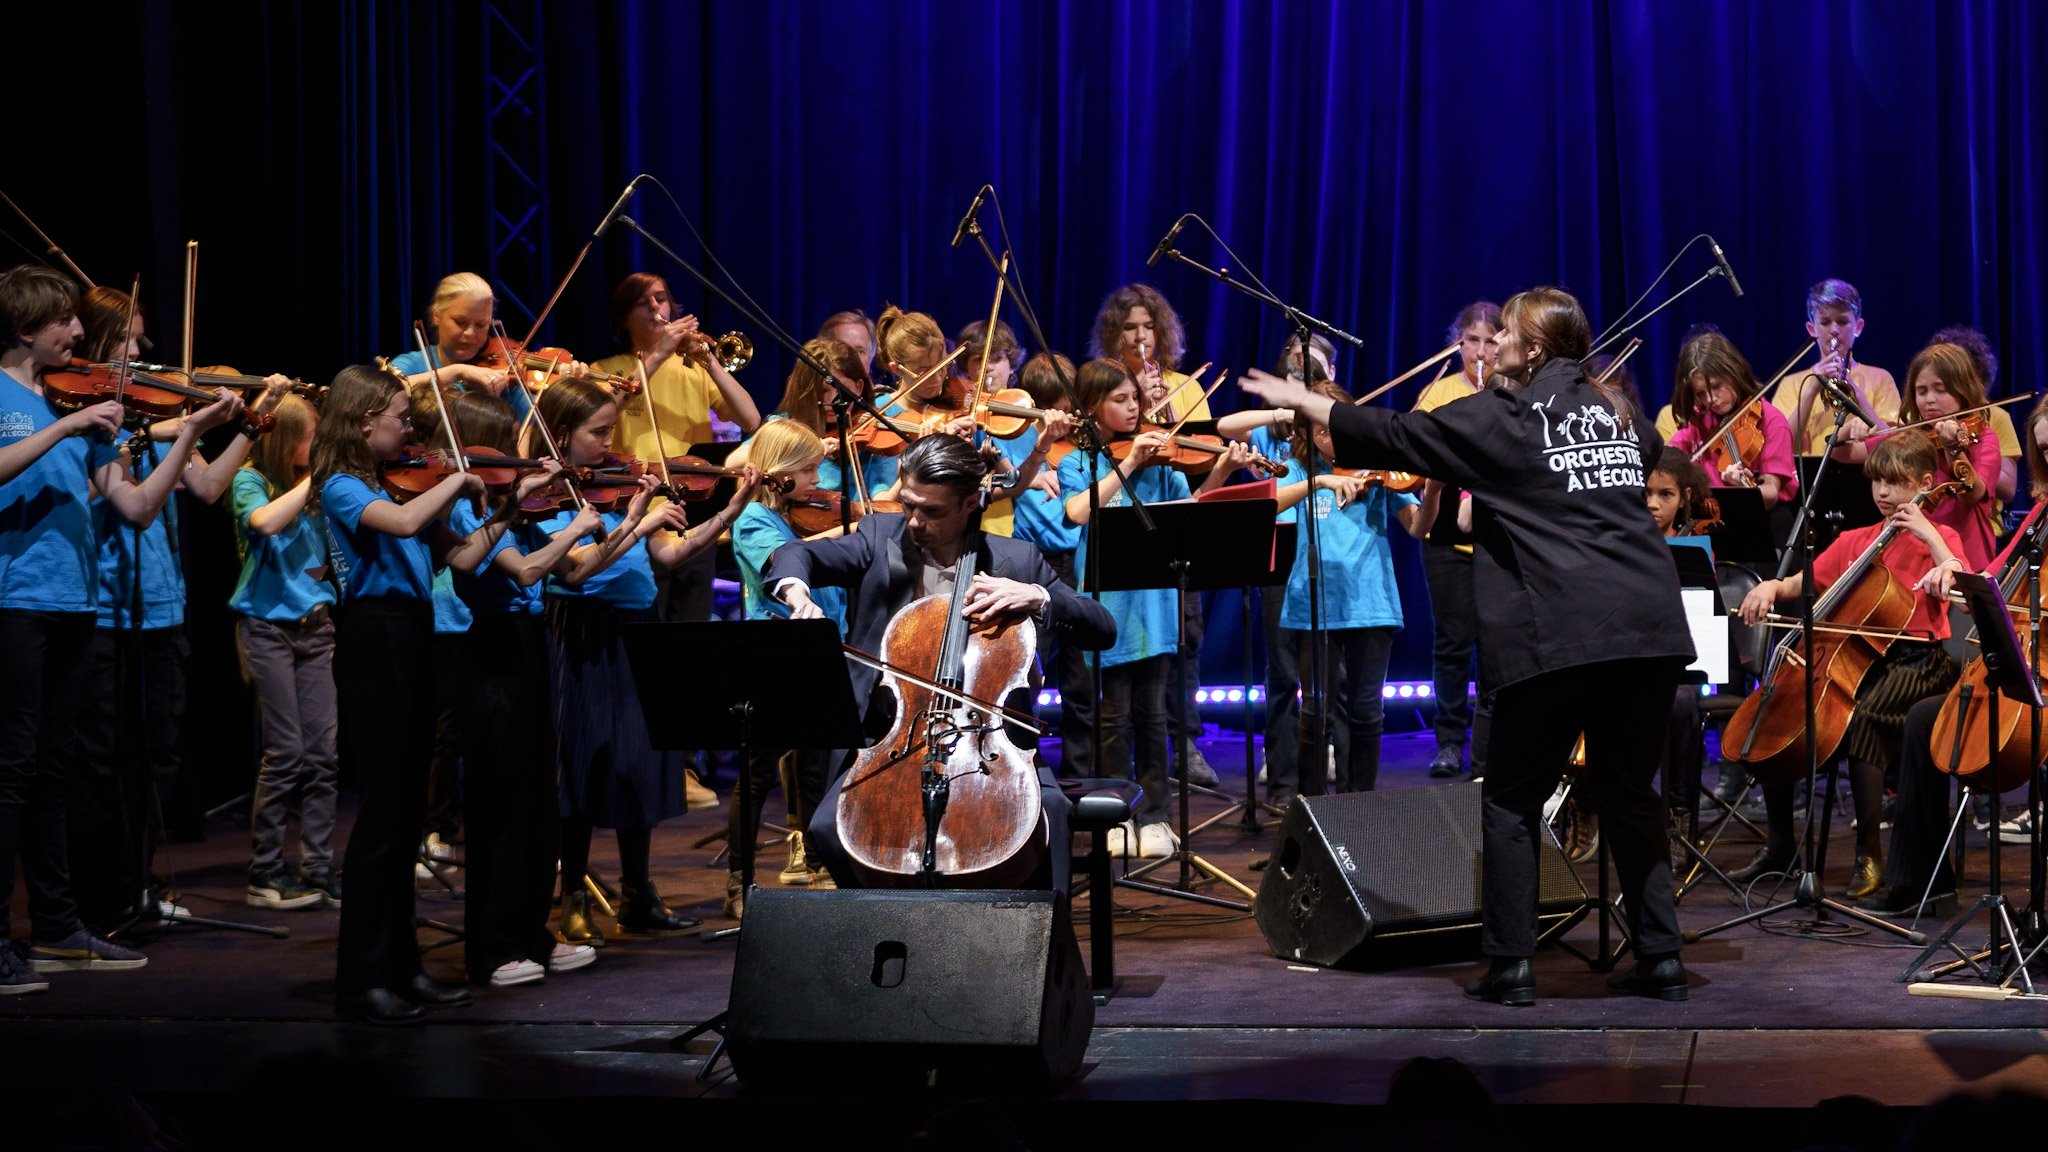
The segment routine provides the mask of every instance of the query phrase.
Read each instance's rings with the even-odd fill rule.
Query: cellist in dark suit
[[[970,552],[977,558],[964,612],[971,619],[1030,618],[1040,630],[1087,651],[1110,647],[1117,635],[1114,620],[1102,606],[1065,586],[1030,543],[984,534],[977,526],[986,461],[968,442],[945,434],[924,437],[903,455],[900,469],[902,514],[871,513],[849,537],[789,543],[774,554],[764,583],[799,619],[821,615],[808,594],[812,586],[842,587],[849,591],[847,643],[865,652],[878,653],[889,624],[903,607],[924,596],[951,593],[959,559]],[[1042,762],[1038,767],[1050,866],[1049,887],[1064,893],[1069,869],[1068,802]],[[836,828],[841,781],[836,779],[813,814],[810,830],[838,884],[855,882]],[[878,672],[857,664],[850,672],[871,733],[888,728],[886,698],[875,699]],[[1029,712],[1029,703],[1020,692],[1010,707]]]

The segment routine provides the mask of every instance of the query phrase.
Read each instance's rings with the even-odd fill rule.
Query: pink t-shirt
[[[1816,586],[1824,593],[1884,528],[1883,523],[1845,530],[1814,559],[1813,568]],[[1902,530],[1892,539],[1878,559],[1900,585],[1909,588],[1935,566],[1929,547],[1918,537]],[[1934,640],[1946,640],[1950,634],[1946,603],[1923,591],[1914,593],[1914,610],[1903,630],[1917,637]],[[1937,523],[1936,528],[1951,551],[1961,556],[1954,530]]]
[[[2002,459],[1996,436],[1987,428],[1968,450],[1969,461],[1982,480],[1987,498],[1973,503],[1960,497],[1947,497],[1925,511],[1929,521],[1952,527],[1963,546],[1956,551],[1970,571],[1987,571],[1997,548],[1990,493],[1999,478]],[[1955,479],[1948,453],[1937,445],[1935,483],[1939,485]],[[1893,431],[1873,433],[1864,443],[1871,447]],[[1903,434],[1927,434],[1928,429],[1908,429]]]
[[[1793,457],[1789,424],[1784,415],[1768,402],[1754,406],[1761,416],[1763,444],[1757,460],[1745,462],[1756,476],[1773,475],[1780,477],[1779,501],[1783,502],[1794,498],[1799,488],[1798,473]],[[1711,414],[1702,416],[1703,424],[1685,424],[1672,435],[1668,445],[1690,455],[1720,427],[1720,420]],[[1727,484],[1715,465],[1718,449],[1699,460],[1713,485],[1722,486]]]

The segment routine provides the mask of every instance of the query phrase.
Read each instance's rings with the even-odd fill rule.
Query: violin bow
[[[438,369],[426,342],[423,322],[415,319],[414,328],[416,343],[427,365],[431,381],[436,394],[440,418],[456,470],[460,473],[467,473],[468,469],[462,449],[454,432],[447,396],[438,373]]]
[[[673,492],[673,484],[667,462],[667,456],[645,367],[645,362],[636,352],[635,357],[636,372],[641,386],[641,394],[646,407],[655,442],[657,459],[660,468],[664,486]]]
[[[124,335],[133,330],[133,322],[140,290],[141,275],[138,271],[133,279],[121,331]],[[125,355],[122,359],[121,369],[116,376],[115,400],[125,403],[126,389],[135,371],[132,364]]]
[[[1202,395],[1197,404],[1189,406],[1188,412],[1181,415],[1169,430],[1169,435],[1179,435],[1181,428],[1190,420],[1194,407],[1207,401],[1213,394],[1229,377],[1228,371],[1221,373],[1218,377]],[[1202,371],[1206,371],[1209,365],[1205,364]]]
[[[195,361],[194,340],[195,332],[196,276],[197,240],[188,240],[186,250],[181,368],[187,381],[192,380]]]
[[[906,397],[917,388],[922,386],[963,354],[966,350],[966,345],[956,348],[938,364],[918,377],[913,381],[904,386],[903,391]]]
[[[979,698],[889,663],[851,645],[842,644],[843,653],[848,660],[880,672],[884,672],[959,704],[999,714],[1035,735],[1043,734],[1036,717]]]
[[[1375,399],[1441,361],[1445,361],[1448,367],[1446,358],[1457,352],[1462,340],[1453,342],[1437,353],[1354,401],[1355,405],[1361,406]],[[1304,370],[1304,379],[1308,374]]]
[[[1885,430],[1893,432],[1915,429],[1929,426],[1944,420],[1955,420],[1969,415],[2033,399],[2036,394],[2028,393],[1988,403],[1940,417],[1925,418],[1912,423],[1893,426]]]
[[[1641,337],[1633,337],[1621,352],[1616,355],[1602,371],[1600,375],[1591,382],[1596,385],[1605,384],[1623,365],[1628,358],[1642,345]]]
[[[1145,413],[1144,419],[1148,421],[1155,419],[1171,405],[1173,396],[1180,391],[1197,384],[1199,380],[1213,366],[1213,362],[1205,362],[1177,387],[1172,389]],[[1201,402],[1206,401],[1227,377],[1227,373],[1222,376],[1203,393]]]

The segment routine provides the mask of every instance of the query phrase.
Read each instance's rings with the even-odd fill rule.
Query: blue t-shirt
[[[376,531],[362,524],[363,512],[374,502],[390,500],[383,490],[352,474],[333,474],[324,481],[321,497],[335,571],[347,600],[373,597],[431,600],[434,580],[431,549],[425,531],[413,537],[399,537]]]
[[[432,595],[435,633],[458,635],[467,632],[473,621],[473,615],[469,606],[457,591],[452,568],[443,567],[435,570],[432,585]]]
[[[1106,592],[1100,601],[1117,623],[1116,645],[1100,654],[1101,667],[1112,667],[1178,651],[1180,622],[1176,593],[1168,588],[1151,590]],[[1170,468],[1155,465],[1141,470],[1127,482],[1146,503],[1186,499],[1191,495],[1186,476]],[[1059,467],[1060,488],[1065,496],[1085,495],[1086,485],[1106,475],[1115,465],[1115,460],[1076,450],[1065,457]],[[1076,525],[1076,576],[1085,583],[1087,555],[1085,530]],[[1123,506],[1130,502],[1122,487],[1114,499],[1101,503],[1103,508]]]
[[[98,550],[97,626],[104,628],[164,629],[183,624],[186,588],[181,566],[172,546],[176,501],[175,492],[149,524],[138,531],[107,499],[95,499],[93,509]],[[162,448],[152,440],[141,456],[131,463],[133,479],[140,484],[162,461]],[[139,624],[134,618],[138,591],[141,609]]]
[[[625,610],[647,610],[655,604],[656,586],[647,540],[634,541],[630,548],[599,573],[577,587],[564,586],[553,574],[546,579],[546,595],[596,599]],[[538,523],[537,530],[550,536],[568,527],[576,514],[573,510],[564,510]],[[607,534],[630,530],[623,511],[601,512],[602,523]]]
[[[1066,519],[1064,508],[1065,491],[1063,479],[1061,497],[1054,497],[1036,489],[1028,488],[1013,496],[1014,514],[1013,537],[1032,543],[1044,553],[1053,554],[1072,553],[1078,548],[1082,527]],[[1014,467],[1021,467],[1036,439],[1028,433],[1011,441],[997,441]],[[1078,450],[1069,455],[1078,455]]]
[[[265,478],[253,468],[244,467],[234,474],[228,496],[242,566],[238,582],[227,604],[233,611],[257,619],[279,623],[300,621],[316,607],[335,603],[334,586],[324,577],[328,564],[324,516],[307,510],[278,532],[267,537],[250,529],[250,516],[276,497]]]
[[[118,448],[95,437],[71,436],[59,441],[21,473],[0,487],[0,608],[52,612],[93,612],[98,584],[98,567],[91,510],[92,472],[118,458]],[[0,444],[23,440],[60,419],[44,398],[5,373],[0,373]]]
[[[1383,485],[1372,485],[1343,509],[1336,508],[1336,493],[1318,488],[1312,494],[1323,566],[1322,625],[1327,628],[1402,627],[1403,617],[1388,536],[1397,511],[1420,503],[1414,494],[1389,493]],[[1296,536],[1296,556],[1283,603],[1280,623],[1283,628],[1305,630],[1310,624],[1308,536],[1305,530]],[[1281,485],[1300,483],[1307,477],[1300,461],[1290,460]]]
[[[1254,428],[1246,440],[1252,450],[1276,463],[1291,466],[1292,450],[1290,439],[1276,435],[1271,425]],[[1296,523],[1296,511],[1293,507],[1280,511],[1275,523]]]
[[[763,580],[774,550],[800,539],[785,519],[757,501],[746,506],[731,527],[733,551],[742,577],[743,600],[747,620],[788,618],[788,607],[767,593]],[[837,587],[811,588],[812,601],[845,633],[846,591]]]
[[[483,561],[473,571],[453,572],[454,589],[466,607],[479,612],[493,612],[518,615],[536,615],[542,610],[542,585],[540,581],[524,586],[495,563],[499,555],[509,549],[524,555],[547,545],[549,538],[529,524],[508,526]],[[466,537],[484,525],[484,520],[467,500],[458,500],[451,511],[451,528],[458,534]]]
[[[392,367],[407,377],[427,370],[428,361],[419,351],[413,350],[388,359]],[[523,423],[531,405],[526,389],[520,385],[515,377],[514,383],[507,387],[502,395],[512,407],[515,416]],[[456,391],[466,390],[466,385],[459,381],[444,377],[442,381],[444,387]],[[429,349],[435,355],[435,367],[442,367],[438,345],[430,345]],[[437,631],[439,631],[439,615],[437,610]]]

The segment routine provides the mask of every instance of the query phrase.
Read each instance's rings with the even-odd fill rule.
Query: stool
[[[1091,992],[1097,1005],[1106,1003],[1114,991],[1113,879],[1106,833],[1128,821],[1143,790],[1132,780],[1103,778],[1059,781],[1061,789],[1071,802],[1070,830],[1089,834],[1089,852],[1075,859],[1074,873],[1086,876],[1089,898]]]

